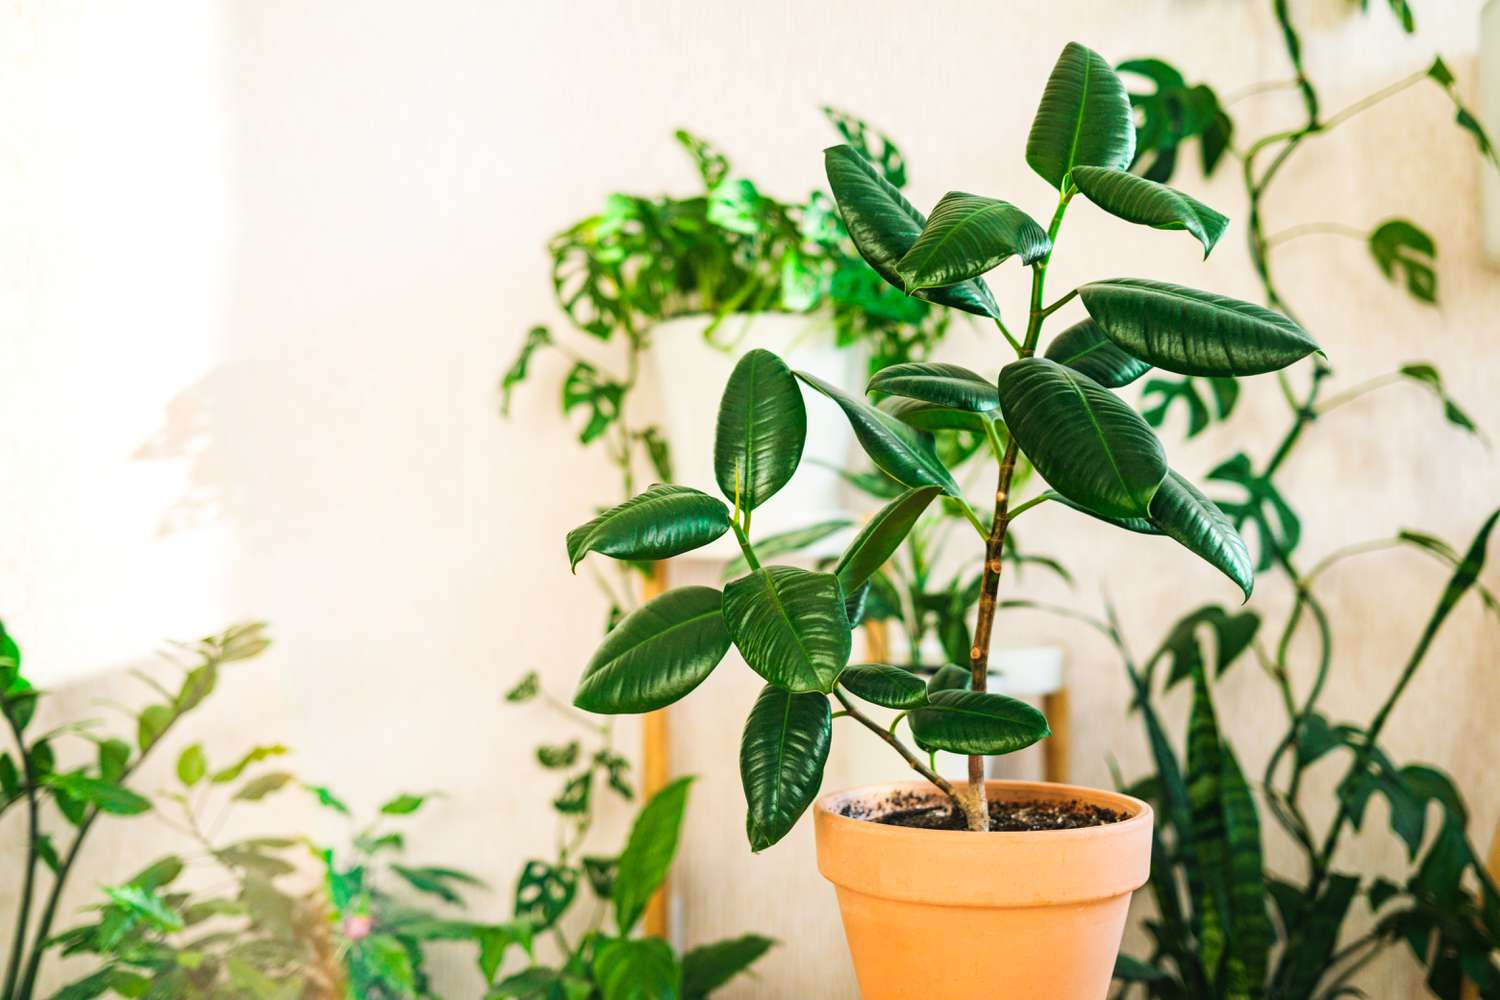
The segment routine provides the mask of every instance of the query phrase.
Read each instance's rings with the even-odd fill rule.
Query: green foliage
[[[926,289],[950,286],[976,278],[1016,255],[1023,264],[1030,265],[1045,256],[1052,249],[1046,231],[1024,212],[1008,202],[959,192],[950,192],[936,205],[916,241],[896,263],[895,270],[909,295]]]
[[[694,690],[722,660],[731,643],[723,609],[724,599],[719,591],[706,587],[684,587],[665,593],[628,615],[609,634],[589,662],[573,701],[583,710],[607,714],[636,713],[663,708]]]
[[[843,592],[834,574],[814,572],[787,565],[756,570],[724,587],[722,613],[731,638],[751,668],[773,684],[793,692],[830,692],[849,658],[852,644]]]
[[[1103,167],[1079,166],[1072,172],[1073,180],[1082,194],[1107,212],[1126,221],[1166,230],[1186,230],[1202,244],[1206,258],[1228,225],[1228,218],[1189,196],[1166,186],[1122,170]]]
[[[1406,289],[1414,298],[1426,303],[1435,304],[1437,291],[1435,265],[1436,245],[1428,234],[1406,220],[1394,219],[1383,223],[1369,234],[1369,248],[1383,274],[1392,281],[1404,280]]]
[[[767,350],[757,349],[747,352],[736,365],[724,389],[717,420],[714,459],[716,479],[723,495],[734,502],[736,510],[753,511],[788,483],[799,464],[806,435],[806,412],[801,393],[791,372],[780,358]]]
[[[757,852],[776,843],[787,834],[816,797],[831,744],[831,714],[827,698],[815,692],[796,694],[770,683],[763,688],[747,719],[740,746],[740,772],[747,803],[746,833],[752,850]]]
[[[1058,334],[1047,347],[1045,357],[1081,373],[1107,388],[1120,388],[1133,382],[1152,368],[1148,363],[1132,356],[1113,343],[1092,319],[1084,319]],[[1148,417],[1153,426],[1160,426],[1160,420],[1153,421]]]
[[[1101,56],[1077,43],[1069,43],[1061,54],[1046,85],[1027,141],[1026,162],[1045,180],[1060,191],[1067,189],[1073,168],[1082,165],[1123,169],[1129,166],[1135,153],[1136,135],[1129,99],[1120,80]]]
[[[668,558],[703,546],[723,535],[729,529],[729,513],[723,503],[699,491],[685,487],[659,484],[608,510],[570,532],[567,537],[568,556],[573,569],[591,551],[625,560],[648,561]]]

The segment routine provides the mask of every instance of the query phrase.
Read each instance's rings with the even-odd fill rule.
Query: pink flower
[[[367,915],[353,915],[346,917],[343,927],[343,933],[346,939],[353,941],[361,941],[369,935],[373,927],[373,919]]]

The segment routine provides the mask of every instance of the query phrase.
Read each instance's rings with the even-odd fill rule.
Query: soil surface
[[[1127,814],[1077,800],[1027,800],[993,801],[989,805],[991,832],[1066,830],[1110,824],[1129,818]],[[962,814],[946,799],[934,801],[930,795],[905,792],[890,796],[881,803],[877,812],[852,804],[841,812],[846,817],[911,828],[942,830],[964,830],[965,824]]]

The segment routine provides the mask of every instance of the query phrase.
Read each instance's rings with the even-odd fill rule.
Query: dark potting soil
[[[1076,800],[1028,800],[992,801],[989,806],[991,832],[1064,830],[1104,825],[1122,821],[1129,817],[1124,813]],[[961,813],[946,800],[934,801],[930,795],[902,792],[890,796],[881,804],[884,808],[875,814],[856,804],[845,806],[842,816],[909,828],[944,830],[964,830],[965,822]]]

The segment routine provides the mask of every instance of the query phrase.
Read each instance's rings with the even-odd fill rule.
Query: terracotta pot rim
[[[1126,819],[1115,823],[1064,830],[1022,831],[989,831],[981,834],[996,844],[1019,840],[1033,841],[1044,838],[1063,840],[1088,840],[1125,834],[1142,825],[1151,826],[1154,822],[1152,809],[1146,802],[1122,793],[1063,783],[1008,779],[986,779],[986,790],[1004,793],[1006,798],[1020,798],[1040,792],[1042,797],[1072,798],[1130,813]],[[864,837],[883,837],[892,843],[931,838],[965,838],[976,832],[966,830],[937,830],[896,826],[841,815],[833,806],[853,798],[868,797],[904,790],[915,791],[930,790],[937,798],[947,798],[939,788],[924,780],[870,784],[823,794],[814,803],[814,813],[826,816],[825,822],[859,829]],[[952,781],[955,788],[967,788],[968,781]]]

